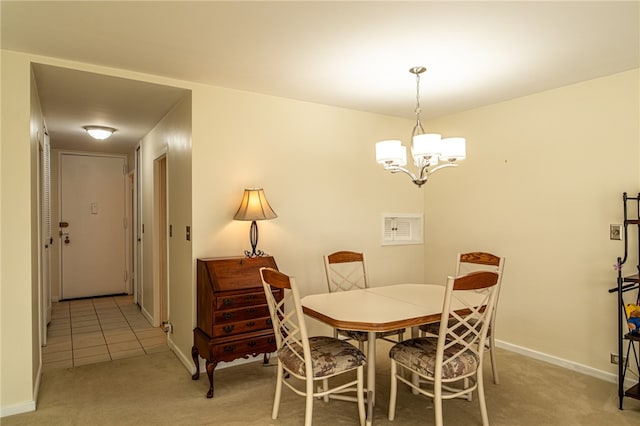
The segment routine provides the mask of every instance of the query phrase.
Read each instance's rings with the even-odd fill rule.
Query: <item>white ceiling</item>
[[[435,117],[640,67],[640,1],[494,2],[439,2],[325,1],[279,2],[149,1],[137,2],[109,1],[38,2],[1,1],[1,48],[215,85],[396,116],[413,117],[415,101],[415,78],[407,70],[419,64],[428,68],[421,81],[422,118]],[[152,127],[184,92],[177,89],[40,65],[35,70],[43,108],[53,143],[88,140],[78,128],[87,124],[106,124],[120,129],[115,135],[124,143],[134,143]]]

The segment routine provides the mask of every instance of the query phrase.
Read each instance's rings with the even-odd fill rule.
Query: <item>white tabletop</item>
[[[438,320],[441,313],[445,287],[441,285],[423,284],[399,284],[388,286],[312,295],[302,297],[302,302],[304,313],[335,327],[347,330],[372,331],[386,331],[423,324],[429,322]]]

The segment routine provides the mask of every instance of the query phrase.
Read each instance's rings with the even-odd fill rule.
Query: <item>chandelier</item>
[[[425,132],[420,120],[420,75],[427,70],[420,66],[412,68],[408,71],[416,76],[416,122],[413,128],[411,152],[415,165],[418,169],[417,175],[403,167],[407,164],[407,148],[403,146],[400,140],[386,140],[376,143],[376,161],[392,173],[402,172],[407,174],[419,188],[427,181],[430,175],[443,168],[458,166],[457,161],[463,160],[466,156],[466,142],[464,138],[458,137],[453,137],[442,139],[440,134],[430,133]]]

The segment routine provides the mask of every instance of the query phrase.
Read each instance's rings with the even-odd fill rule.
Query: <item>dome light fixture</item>
[[[115,128],[103,126],[83,126],[84,130],[93,138],[99,140],[104,140],[110,137],[116,130]]]

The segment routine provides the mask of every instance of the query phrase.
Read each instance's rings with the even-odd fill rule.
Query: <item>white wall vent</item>
[[[386,213],[382,215],[382,245],[396,245],[419,244],[423,244],[423,215],[416,213],[407,214],[405,213]]]

